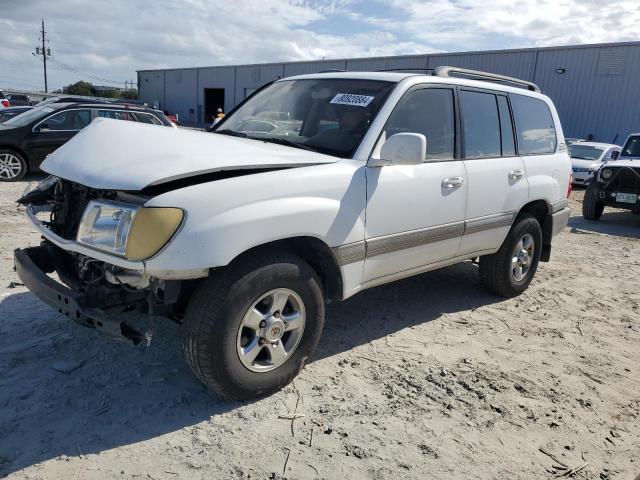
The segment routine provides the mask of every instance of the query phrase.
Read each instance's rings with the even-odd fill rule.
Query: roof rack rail
[[[340,69],[326,69],[328,70],[323,70],[316,73],[336,73],[347,72],[346,70]]]
[[[435,70],[432,68],[395,68],[391,69],[380,69],[375,71],[380,72],[391,72],[412,73],[424,73],[431,74]]]
[[[512,77],[480,71],[450,66],[439,66],[434,69],[432,74],[433,76],[444,77],[459,76],[484,81],[507,84],[530,90],[536,92],[541,92],[540,88],[535,83]]]

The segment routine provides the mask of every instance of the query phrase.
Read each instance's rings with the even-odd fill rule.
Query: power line
[[[59,61],[54,57],[49,59],[57,64],[57,65],[66,70],[77,74],[90,79],[107,83],[123,85],[125,82],[113,80],[102,77],[96,75],[88,74],[74,68]]]

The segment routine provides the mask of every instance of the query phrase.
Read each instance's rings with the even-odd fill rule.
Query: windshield
[[[627,141],[619,157],[640,157],[640,136],[631,136]]]
[[[348,158],[352,156],[389,93],[396,84],[390,82],[354,79],[306,79],[304,80],[288,80],[276,82],[257,94],[216,126],[215,133],[235,135],[289,145],[295,147],[314,150],[323,153]]]
[[[576,144],[569,145],[570,156],[571,158],[589,160],[598,160],[602,154],[604,150],[600,148],[595,147]]]
[[[3,123],[4,126],[21,127],[26,125],[56,110],[54,108],[46,106],[39,106],[18,115],[10,119]]]

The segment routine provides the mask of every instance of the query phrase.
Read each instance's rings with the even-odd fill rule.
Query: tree
[[[94,95],[93,87],[91,83],[83,81],[79,81],[74,84],[70,85],[63,88],[63,92],[67,94],[73,95],[77,95],[88,96]]]
[[[121,93],[121,97],[125,99],[134,99],[134,100],[138,98],[138,90],[136,89],[129,89]]]

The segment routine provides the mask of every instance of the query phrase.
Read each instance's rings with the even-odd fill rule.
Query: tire
[[[8,182],[17,181],[23,178],[26,174],[28,170],[28,166],[26,160],[18,153],[12,150],[0,149],[0,182]]]
[[[209,277],[198,286],[187,307],[185,318],[185,334],[183,349],[187,362],[196,376],[210,389],[227,398],[241,400],[264,396],[277,391],[290,383],[301,370],[314,352],[321,336],[324,324],[325,307],[323,292],[319,278],[310,266],[297,256],[286,253],[274,253],[244,259]],[[281,338],[275,341],[284,350],[288,343],[293,347],[283,363],[276,366],[272,351],[274,344],[266,341],[254,363],[248,366],[248,357],[242,357],[241,343],[246,341],[246,345],[255,344],[246,338],[261,339],[269,336],[254,335],[254,331],[243,326],[250,310],[268,312],[277,302],[269,303],[273,291],[294,293],[287,300],[286,306],[269,317],[268,334],[274,332],[278,320],[293,317],[289,312],[295,311],[294,304],[303,315],[303,326],[301,330],[283,333]],[[267,300],[253,308],[255,303],[263,297]],[[293,341],[294,334],[298,340]]]
[[[495,254],[480,257],[479,268],[480,278],[483,285],[492,293],[504,297],[511,297],[518,296],[527,289],[533,278],[537,269],[542,251],[542,231],[538,220],[532,216],[525,214],[517,217],[501,247]],[[525,273],[524,264],[522,269],[523,277],[517,278],[513,265],[517,252],[516,247],[521,251],[528,245],[528,240],[534,242],[531,251],[527,250],[526,259],[530,261]],[[524,256],[518,259],[517,265],[525,258]],[[529,239],[522,243],[525,239]]]
[[[588,185],[583,199],[582,212],[584,218],[590,220],[599,220],[603,214],[604,208],[604,204],[599,201],[598,196],[598,187],[595,179]]]

